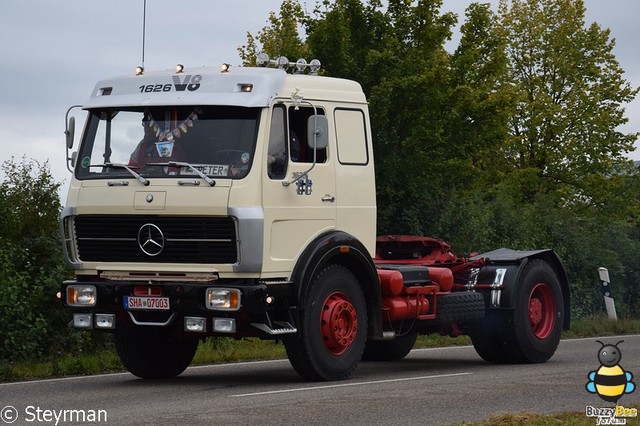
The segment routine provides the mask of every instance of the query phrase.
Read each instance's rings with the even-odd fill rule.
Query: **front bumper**
[[[61,293],[65,307],[72,311],[74,315],[71,326],[81,329],[96,329],[109,331],[120,330],[129,330],[139,327],[165,327],[178,334],[200,334],[204,337],[210,335],[261,336],[265,333],[254,324],[269,323],[272,317],[280,318],[288,316],[293,286],[288,282],[262,282],[254,280],[221,280],[213,283],[173,282],[152,282],[146,283],[126,281],[83,280],[81,276],[78,280],[70,280],[63,283]],[[207,302],[207,290],[229,290],[229,293],[238,295],[237,306],[216,308]],[[74,292],[70,290],[80,286],[95,287],[95,301],[87,296],[90,306],[78,304],[68,298]],[[132,303],[131,300],[143,301],[144,305]]]

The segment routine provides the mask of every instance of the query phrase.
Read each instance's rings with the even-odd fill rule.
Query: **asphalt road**
[[[494,413],[530,411],[544,413],[567,411],[585,411],[586,406],[605,407],[613,406],[585,390],[588,373],[601,367],[596,355],[600,347],[595,338],[562,341],[556,355],[546,364],[497,366],[483,362],[471,347],[460,347],[414,350],[403,361],[386,363],[361,363],[351,379],[342,382],[310,383],[302,381],[285,360],[191,367],[177,379],[164,381],[144,381],[126,373],[0,384],[0,422],[14,420],[14,425],[60,425],[79,424],[80,410],[84,410],[85,424],[135,425],[228,425],[235,424],[252,425],[438,425],[485,419]],[[633,374],[636,385],[640,385],[640,335],[600,338],[607,343],[622,341],[620,366]],[[637,388],[633,393],[622,396],[619,405],[639,405],[640,393]],[[628,419],[627,424],[640,424],[640,418]]]

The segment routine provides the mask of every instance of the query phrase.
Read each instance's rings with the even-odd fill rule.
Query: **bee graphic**
[[[586,385],[586,388],[589,393],[595,393],[604,401],[617,403],[623,394],[632,393],[635,389],[635,384],[632,382],[633,374],[625,371],[619,364],[623,355],[617,345],[624,342],[622,340],[614,345],[606,345],[600,341],[595,341],[603,346],[598,351],[598,359],[601,365],[596,371],[591,371],[588,375],[589,380]]]

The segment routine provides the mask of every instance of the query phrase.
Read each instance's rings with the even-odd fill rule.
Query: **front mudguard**
[[[369,316],[369,339],[378,339],[382,337],[381,297],[380,286],[376,268],[371,257],[362,243],[350,234],[342,231],[331,231],[320,236],[307,246],[298,260],[292,273],[292,278],[297,296],[295,303],[297,307],[296,316],[299,310],[305,309],[311,283],[324,267],[330,264],[336,264],[341,265],[348,269],[356,276],[365,297]]]

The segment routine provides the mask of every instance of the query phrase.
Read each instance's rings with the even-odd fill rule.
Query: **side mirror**
[[[311,149],[325,149],[328,145],[328,121],[325,115],[312,115],[308,118],[307,127],[307,140],[308,144]]]
[[[75,126],[75,117],[71,116],[68,121],[67,127],[65,131],[67,148],[70,149],[73,147],[74,138]]]
[[[69,150],[73,147],[75,128],[75,117],[69,117],[69,114],[72,109],[82,107],[82,105],[75,105],[70,107],[67,111],[65,115],[65,125],[66,127],[64,132],[66,137],[66,146],[67,168],[68,170],[73,173],[73,169],[72,168],[75,163],[75,158],[69,156]]]

